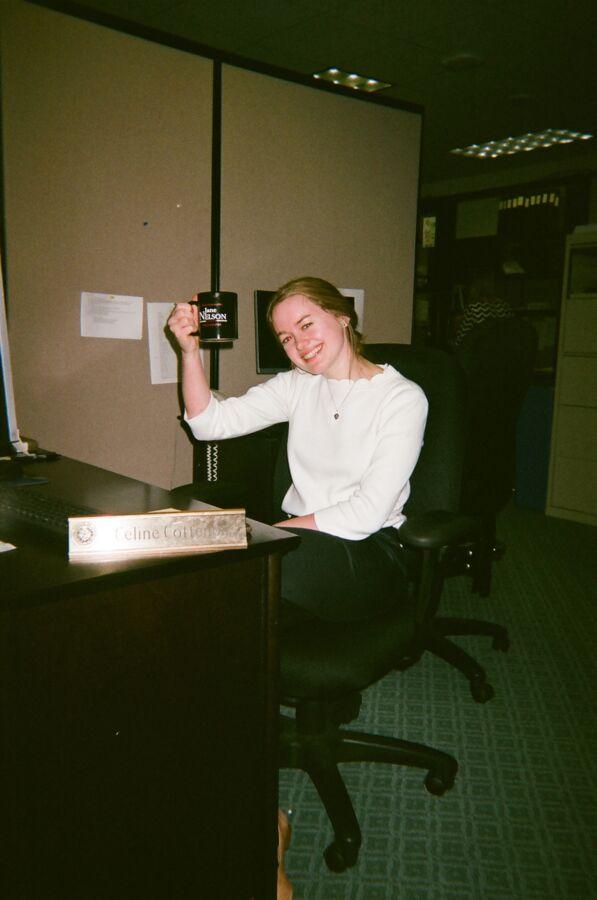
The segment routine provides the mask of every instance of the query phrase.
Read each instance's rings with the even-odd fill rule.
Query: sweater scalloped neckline
[[[352,383],[352,384],[356,385],[360,382],[364,382],[366,384],[370,384],[377,379],[386,375],[388,368],[388,364],[375,364],[381,366],[382,371],[376,373],[370,378],[361,377],[353,381],[353,380],[347,378],[341,379],[335,379],[329,378],[328,381],[334,384]],[[322,374],[321,378],[326,378]]]

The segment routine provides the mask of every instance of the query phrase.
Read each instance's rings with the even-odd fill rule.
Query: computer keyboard
[[[68,517],[96,515],[97,511],[84,506],[78,505],[40,492],[38,487],[31,486],[0,485],[0,512],[6,512],[29,523],[63,535],[68,533]]]

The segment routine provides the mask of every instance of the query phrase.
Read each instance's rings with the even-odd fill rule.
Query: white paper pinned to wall
[[[138,340],[142,339],[143,303],[142,297],[89,292],[81,292],[81,336],[86,337]]]
[[[166,302],[152,302],[147,304],[147,318],[151,384],[173,383],[178,381],[178,360],[176,352],[165,332],[167,320],[173,308],[173,304]]]
[[[178,371],[178,354],[175,348],[175,342],[168,334],[166,324],[173,307],[172,302],[147,302],[147,321],[150,367],[151,384],[175,383],[179,380]],[[208,365],[205,351],[200,348],[200,356],[205,370]]]

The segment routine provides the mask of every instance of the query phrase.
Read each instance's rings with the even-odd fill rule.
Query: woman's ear
[[[350,322],[350,320],[348,316],[338,316],[338,319],[342,326],[342,327],[347,328]]]

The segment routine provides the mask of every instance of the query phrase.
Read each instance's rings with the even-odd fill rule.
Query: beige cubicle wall
[[[1,6],[3,143],[9,328],[19,429],[48,449],[168,488],[192,478],[191,446],[179,422],[178,386],[150,384],[146,320],[141,341],[80,337],[80,296],[82,291],[141,296],[147,301],[172,301],[210,287],[212,61],[16,0]],[[223,69],[221,289],[239,293],[239,341],[221,354],[220,390],[236,394],[264,376],[256,376],[252,291],[273,288],[294,275],[310,273],[365,292],[365,332],[369,340],[410,340],[420,128],[420,115],[329,93],[226,64]]]
[[[111,470],[164,486],[190,480],[192,451],[178,421],[178,393],[176,384],[150,385],[146,320],[141,341],[80,337],[80,293],[84,291],[141,296],[147,301],[174,301],[209,283],[210,247],[212,62],[18,1],[2,9],[3,113],[9,326],[17,415],[21,432],[38,440],[41,446]]]
[[[223,66],[222,188],[222,288],[239,292],[239,341],[233,351],[221,353],[223,388],[237,391],[256,379],[254,357],[253,290],[271,290],[293,277],[308,274],[321,276],[344,288],[359,288],[365,291],[365,333],[368,340],[410,342],[421,115],[336,95],[231,66]]]

